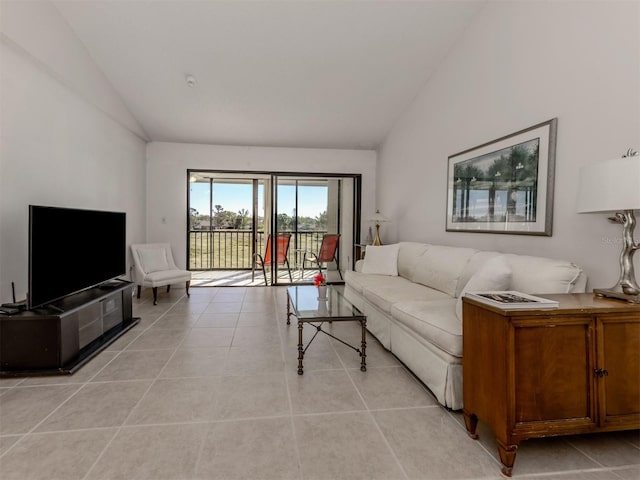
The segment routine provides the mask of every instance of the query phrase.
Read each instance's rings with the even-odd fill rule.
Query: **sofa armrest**
[[[364,260],[357,260],[355,266],[355,271],[358,272],[362,272],[363,267],[364,263]]]

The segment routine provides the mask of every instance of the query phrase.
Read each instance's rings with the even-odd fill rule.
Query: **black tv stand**
[[[64,310],[52,304],[49,304],[44,306],[45,309],[48,309],[52,310],[57,313],[64,313]]]
[[[107,290],[96,287],[64,298],[44,307],[11,315],[0,315],[0,377],[52,374],[69,374],[73,372],[139,322],[139,318],[134,318],[132,314],[132,298],[134,285],[129,282],[123,282]]]
[[[124,284],[126,284],[131,283],[127,280],[126,280],[119,278],[115,278],[113,279],[105,282],[99,285],[98,284],[98,288],[106,289],[110,289],[117,288],[123,285]]]

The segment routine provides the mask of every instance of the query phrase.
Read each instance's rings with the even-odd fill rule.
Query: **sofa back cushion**
[[[571,293],[582,272],[581,268],[571,262],[541,257],[507,254],[506,256],[512,271],[511,289],[525,293],[534,294]]]
[[[455,296],[459,298],[463,289],[468,282],[477,272],[481,270],[484,265],[496,257],[503,255],[502,253],[491,251],[479,251],[470,258],[459,279]]]
[[[398,265],[398,274],[403,277],[411,281],[414,281],[414,273],[419,259],[427,250],[430,246],[429,244],[413,242],[399,242]]]
[[[393,245],[375,246],[367,246],[362,273],[367,274],[373,274],[393,276],[398,276],[398,256],[399,248],[398,244],[391,244]]]
[[[453,297],[455,296],[459,279],[463,272],[469,260],[477,251],[477,249],[432,245],[427,250],[419,259],[415,269],[413,281],[445,293]]]
[[[502,255],[497,255],[485,262],[468,281],[461,291],[456,302],[456,314],[458,319],[462,321],[462,298],[466,292],[476,293],[476,292],[499,291],[510,290],[512,272],[506,256]]]

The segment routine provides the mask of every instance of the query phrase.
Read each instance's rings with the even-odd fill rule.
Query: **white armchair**
[[[171,284],[179,282],[186,282],[186,293],[189,298],[189,289],[192,276],[190,271],[178,269],[173,259],[170,245],[165,243],[157,243],[155,244],[137,244],[131,245],[134,267],[134,280],[137,286],[137,298],[140,298],[141,290],[142,287],[152,287],[153,293],[154,305],[157,305],[157,293],[158,287],[166,286],[169,293]]]

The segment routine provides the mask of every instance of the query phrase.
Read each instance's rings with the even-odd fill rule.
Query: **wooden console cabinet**
[[[470,435],[475,439],[478,419],[487,424],[495,433],[504,475],[511,476],[519,441],[531,438],[640,428],[640,305],[605,299],[589,294],[543,295],[543,297],[559,301],[559,309],[547,310],[505,311],[468,298],[463,298],[463,395],[465,424]]]
[[[39,374],[65,374],[72,373],[124,333],[138,323],[139,319],[132,317],[132,297],[134,284],[127,282],[120,282],[108,286],[93,288],[57,301],[46,307],[24,312],[14,315],[0,315],[0,377]]]

